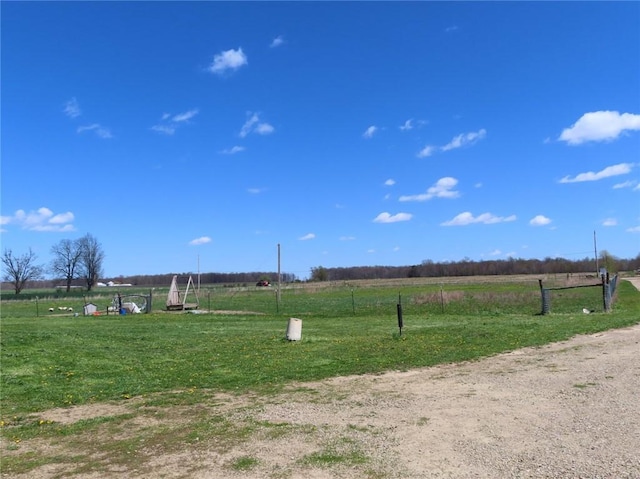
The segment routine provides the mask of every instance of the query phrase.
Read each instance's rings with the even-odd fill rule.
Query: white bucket
[[[297,341],[301,340],[302,320],[297,318],[290,318],[288,323],[286,335],[287,340],[292,341]]]

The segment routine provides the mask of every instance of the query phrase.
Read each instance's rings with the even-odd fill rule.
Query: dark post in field
[[[397,312],[398,324],[400,336],[402,335],[403,322],[402,309],[401,299],[401,295],[399,293],[399,296],[397,306]]]

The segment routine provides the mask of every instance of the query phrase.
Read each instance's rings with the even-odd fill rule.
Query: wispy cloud
[[[207,236],[203,236],[198,238],[197,238],[190,241],[189,244],[190,245],[194,246],[206,244],[211,242],[213,240],[209,237]]]
[[[377,131],[378,129],[378,127],[371,125],[373,126],[369,126],[365,131],[362,136],[367,139],[368,139],[372,138]]]
[[[536,215],[536,216],[532,218],[528,223],[532,226],[544,226],[549,224],[553,221],[543,215]]]
[[[353,236],[342,236],[338,239],[341,241],[354,241],[356,238]]]
[[[579,120],[570,127],[563,130],[558,140],[563,141],[570,145],[578,145],[586,142],[609,141],[615,140],[622,134],[627,131],[636,131],[640,130],[640,114],[625,113],[621,114],[617,111],[598,111],[584,114]]]
[[[173,125],[167,124],[159,124],[151,127],[151,130],[160,133],[164,134],[169,136],[174,134],[177,128]]]
[[[634,226],[636,227],[631,227],[626,229],[627,232],[636,233],[640,233],[640,226]]]
[[[14,215],[10,216],[4,216],[0,217],[0,224],[4,225],[13,224],[17,225],[23,229],[32,231],[49,232],[63,232],[76,231],[72,223],[75,218],[73,212],[68,212],[56,214],[47,207],[42,207],[37,210],[28,212],[28,213],[21,209],[16,211]]]
[[[395,180],[391,179],[387,179],[384,183],[385,186],[392,186],[396,184]]]
[[[444,152],[463,147],[472,145],[485,138],[487,133],[485,129],[481,129],[476,132],[463,133],[456,136],[447,144],[440,147],[432,145],[426,145],[423,149],[418,152],[417,157],[422,158],[428,157],[439,151]]]
[[[99,138],[106,139],[111,139],[112,135],[109,129],[101,126],[100,124],[95,123],[90,125],[77,127],[77,133],[81,133],[87,131],[93,131]]]
[[[316,235],[313,233],[309,233],[299,238],[297,238],[301,241],[305,241],[315,239]]]
[[[238,48],[237,50],[232,49],[224,51],[214,56],[213,62],[208,69],[211,73],[221,75],[230,70],[234,71],[249,63],[247,57],[242,50],[242,48]]]
[[[439,149],[436,147],[431,145],[427,145],[417,154],[418,158],[422,158],[429,157]]]
[[[268,123],[264,122],[260,120],[259,114],[250,112],[249,111],[248,116],[249,117],[242,127],[239,134],[242,139],[252,133],[255,133],[261,135],[267,135],[272,133],[276,130],[273,126]]]
[[[400,196],[399,201],[403,202],[414,201],[426,201],[435,198],[456,198],[460,196],[460,193],[454,189],[458,182],[457,178],[449,177],[443,177],[437,181],[435,185],[429,187],[425,193],[414,195],[406,195]]]
[[[261,188],[251,187],[253,188],[248,188],[247,191],[248,192],[251,194],[259,194],[264,192],[265,190],[266,192],[266,188]]]
[[[171,136],[176,132],[177,128],[184,124],[188,124],[192,118],[193,118],[199,113],[199,109],[195,108],[184,112],[173,115],[169,113],[164,113],[161,117],[161,122],[151,127],[151,130],[163,134]]]
[[[270,44],[270,48],[275,48],[280,46],[284,44],[284,39],[282,35],[280,35],[275,38],[274,38]]]
[[[379,214],[376,218],[374,218],[373,222],[378,223],[392,223],[399,222],[408,221],[412,219],[413,215],[409,213],[398,213],[392,216],[389,212],[384,212]]]
[[[490,213],[483,213],[476,217],[475,218],[471,212],[463,212],[448,221],[441,223],[442,226],[462,226],[479,223],[484,224],[494,224],[506,222],[511,222],[517,219],[515,215],[513,215],[506,217],[497,216]]]
[[[614,176],[622,175],[630,173],[634,165],[631,163],[620,163],[620,164],[609,166],[598,172],[587,172],[578,174],[574,177],[566,176],[559,181],[561,183],[570,183],[591,181],[595,181]]]
[[[614,218],[607,218],[602,222],[602,226],[609,227],[613,226],[617,226],[618,223],[616,219]]]
[[[78,102],[75,97],[70,100],[66,102],[64,110],[63,110],[66,115],[71,118],[76,118],[82,114],[81,109]]]
[[[451,33],[456,31],[460,28],[456,25],[453,25],[446,28],[445,27],[445,32],[447,33]]]
[[[176,123],[187,122],[199,113],[199,109],[193,109],[179,114],[173,116],[172,121]]]
[[[404,124],[400,126],[399,127],[400,130],[405,131],[410,130],[414,128],[413,121],[413,119],[407,119]]]
[[[638,189],[638,182],[634,180],[631,180],[613,185],[613,189],[622,189],[627,188]]]
[[[222,154],[228,154],[230,155],[239,153],[243,151],[245,151],[245,147],[241,146],[234,146],[232,147],[221,151]]]
[[[441,147],[441,151],[447,151],[459,148],[466,146],[471,145],[482,139],[486,137],[486,129],[480,129],[479,131],[460,134],[453,138],[450,143]]]

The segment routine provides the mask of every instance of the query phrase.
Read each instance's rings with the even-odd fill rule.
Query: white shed
[[[98,306],[93,303],[88,303],[84,305],[83,310],[85,316],[88,315],[92,315],[98,311]]]

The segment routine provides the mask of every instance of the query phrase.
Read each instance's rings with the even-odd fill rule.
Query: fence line
[[[544,287],[541,279],[538,279],[541,293],[542,307],[541,315],[549,314],[551,310],[551,291],[573,289],[581,288],[602,287],[603,307],[604,312],[611,312],[618,281],[618,276],[617,274],[610,278],[608,273],[601,275],[601,282],[596,284],[559,287],[546,288]]]

